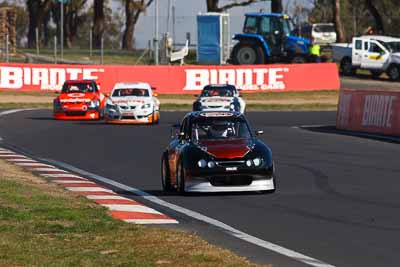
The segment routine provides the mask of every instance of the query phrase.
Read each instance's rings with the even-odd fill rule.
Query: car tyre
[[[298,55],[299,56],[295,56],[291,61],[292,64],[303,64],[307,62],[306,58],[304,56]]]
[[[234,47],[232,55],[233,59],[233,63],[236,65],[248,65],[261,64],[265,64],[265,55],[264,50],[260,46],[256,44],[246,43],[239,43]]]
[[[380,77],[382,73],[381,71],[371,71],[372,78],[378,80]]]
[[[355,71],[352,65],[351,59],[349,58],[344,58],[341,63],[340,66],[341,73],[345,76],[353,76],[355,73]]]
[[[268,194],[275,193],[277,189],[277,180],[276,171],[275,167],[276,165],[274,162],[273,167],[273,178],[272,176],[273,181],[274,189],[270,190],[262,190],[261,193],[266,194]]]
[[[176,185],[177,192],[181,195],[185,195],[185,183],[184,170],[182,164],[183,163],[179,163],[177,167],[176,175],[176,179],[177,187]]]
[[[161,165],[161,178],[163,191],[168,192],[172,190],[170,175],[169,167],[168,165],[168,161],[165,154],[162,156]]]
[[[390,80],[393,81],[398,81],[400,78],[400,70],[399,66],[395,65],[392,65],[388,68],[387,73],[387,74]]]
[[[159,124],[159,117],[160,119],[159,111],[154,111],[153,114],[153,124]]]

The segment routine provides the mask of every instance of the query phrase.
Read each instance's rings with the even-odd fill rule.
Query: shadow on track
[[[361,132],[349,131],[337,129],[335,126],[317,126],[315,127],[300,127],[301,129],[310,131],[315,132],[331,134],[335,134],[349,136],[357,137],[374,140],[392,143],[400,143],[400,137],[398,136],[394,136],[378,134],[369,133]]]

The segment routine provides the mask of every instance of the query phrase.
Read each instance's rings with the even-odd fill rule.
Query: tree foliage
[[[246,6],[253,4],[253,3],[267,1],[265,0],[234,0],[226,1],[228,2],[223,5],[220,3],[220,0],[206,0],[207,8],[207,12],[223,12],[227,10],[235,7]],[[272,0],[275,2],[278,0]]]
[[[331,22],[335,23],[340,39],[339,41],[350,41],[353,35],[354,36],[365,34],[368,27],[372,27],[375,33],[392,36],[400,36],[400,28],[396,25],[400,25],[400,7],[398,4],[398,0],[383,0],[379,1],[365,0],[354,0],[350,1],[340,0],[316,0],[315,5],[310,15],[310,23],[323,22]],[[343,35],[340,33],[338,27],[338,21],[342,26]],[[338,1],[340,4],[339,6],[340,10],[337,9],[337,5]]]
[[[28,17],[26,9],[22,6],[17,3],[14,3],[17,1],[9,0],[5,1],[0,4],[0,7],[11,7],[15,8],[17,16],[16,26],[17,36],[17,44],[21,45],[24,37],[26,36],[28,23]]]
[[[131,0],[124,0],[125,2],[125,29],[123,35],[122,44],[122,48],[127,49],[133,49],[135,27],[138,21],[141,14],[146,11],[147,8],[152,4],[153,0],[135,0],[137,1]]]

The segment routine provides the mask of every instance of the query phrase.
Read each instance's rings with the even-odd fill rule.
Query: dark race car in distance
[[[180,193],[189,192],[211,192],[266,191],[275,191],[275,172],[271,149],[256,137],[263,131],[253,133],[244,115],[238,112],[217,112],[204,111],[187,113],[179,127],[175,127],[176,133],[172,134],[170,143],[162,155],[161,172],[163,190],[168,191],[174,188]]]

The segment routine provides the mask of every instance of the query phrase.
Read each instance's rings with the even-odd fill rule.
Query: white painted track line
[[[23,158],[19,159],[7,159],[7,161],[14,162],[18,162],[23,163],[21,162],[29,163],[33,163],[38,161],[36,161],[31,159],[25,158],[21,159]]]
[[[37,110],[37,108],[31,108],[29,109],[16,109],[8,110],[0,112],[0,117],[11,114],[15,113],[20,112],[26,111]]]
[[[100,176],[61,162],[49,159],[41,159],[44,161],[49,162],[83,176],[93,178],[91,179],[97,180],[115,187],[132,193],[136,195],[140,196],[149,201],[159,205],[170,209],[188,216],[215,226],[223,230],[227,234],[235,237],[247,242],[285,256],[308,265],[316,267],[334,267],[334,266],[319,260],[300,253],[261,239],[234,228],[222,222],[199,213],[179,206],[165,201],[157,197],[135,188],[133,188],[110,179]]]
[[[34,163],[28,162],[30,163],[26,163],[23,162],[19,163],[14,163],[17,165],[25,167],[50,167],[48,168],[52,167],[51,165],[43,164],[38,162]]]
[[[59,169],[55,168],[51,168],[47,167],[48,168],[30,168],[30,170],[38,172],[58,172],[67,173],[66,171]]]
[[[128,223],[141,224],[175,224],[179,223],[175,220],[171,219],[126,219],[122,221],[124,221]]]
[[[67,190],[75,192],[106,192],[113,193],[113,191],[111,190],[99,187],[66,187]]]
[[[93,200],[132,200],[118,195],[86,195],[86,198]]]
[[[146,213],[157,214],[161,214],[161,215],[163,214],[151,208],[149,208],[140,204],[139,205],[135,204],[127,204],[123,205],[119,204],[100,204],[105,207],[113,211],[136,212]]]
[[[75,175],[67,173],[56,174],[48,173],[42,173],[41,175],[45,177],[52,178],[82,178],[82,177]]]
[[[26,158],[25,156],[21,155],[13,154],[9,153],[5,154],[6,153],[0,153],[0,158],[5,158],[9,157],[18,158]]]
[[[53,180],[53,182],[61,184],[70,184],[72,183],[77,184],[94,184],[96,183],[86,180]]]

